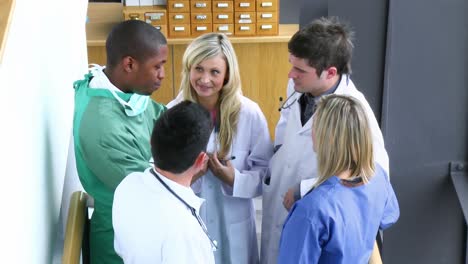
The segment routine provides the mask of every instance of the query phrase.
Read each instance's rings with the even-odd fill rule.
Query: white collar
[[[164,176],[160,173],[155,170],[153,170],[159,177],[169,187],[182,199],[190,206],[194,208],[198,213],[201,206],[205,200],[196,196],[192,189],[189,187],[184,186],[169,179]],[[156,184],[161,185],[161,189],[162,188],[169,193],[169,192],[156,178],[150,171],[151,167],[145,170],[145,174],[148,176],[147,179],[150,183],[150,184],[154,185],[154,181],[156,181]]]
[[[105,66],[101,66],[96,64],[92,64],[93,67],[89,69],[93,76],[89,84],[89,88],[98,88],[102,89],[104,88],[109,90],[118,92],[122,92],[122,91],[112,84],[106,75],[103,71],[105,68]]]

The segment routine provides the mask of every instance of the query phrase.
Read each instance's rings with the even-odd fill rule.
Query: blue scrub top
[[[316,188],[293,206],[283,227],[280,243],[280,249],[278,263],[368,263],[378,230],[388,228],[399,219],[399,207],[395,194],[386,174],[380,166],[376,165],[376,172],[369,183],[354,187],[348,187],[342,184],[340,179],[335,175]]]

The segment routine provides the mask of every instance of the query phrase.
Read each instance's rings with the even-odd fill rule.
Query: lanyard
[[[180,201],[189,209],[190,209],[192,216],[194,216],[197,220],[199,224],[210,241],[212,248],[213,251],[216,251],[218,247],[217,246],[217,241],[213,240],[210,236],[208,232],[206,227],[201,218],[196,212],[195,208],[191,206],[172,190],[158,175],[153,169],[150,169],[150,171],[166,189],[176,198]]]

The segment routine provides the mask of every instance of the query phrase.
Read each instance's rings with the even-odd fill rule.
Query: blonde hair
[[[234,137],[237,131],[237,127],[241,105],[241,99],[242,93],[241,86],[241,82],[237,58],[233,47],[226,35],[218,33],[209,33],[200,36],[193,40],[184,53],[182,65],[182,78],[180,88],[184,99],[199,103],[196,91],[191,87],[190,78],[190,71],[193,65],[197,65],[203,61],[221,55],[227,63],[227,73],[228,78],[222,88],[218,100],[218,104],[220,113],[219,122],[219,146],[218,154],[220,158],[224,158],[228,153]]]
[[[350,177],[360,176],[364,183],[368,183],[375,170],[374,165],[373,154],[372,137],[366,113],[360,102],[354,98],[349,96],[331,94],[333,95],[323,96],[317,105],[317,109],[314,115],[312,130],[315,135],[315,140],[314,144],[317,154],[318,167],[319,177],[315,187],[321,184],[331,177],[348,170],[351,172]]]

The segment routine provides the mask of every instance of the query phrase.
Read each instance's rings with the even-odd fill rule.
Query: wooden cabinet
[[[274,138],[274,129],[279,118],[279,97],[285,98],[288,78],[287,77],[290,67],[288,60],[288,51],[287,44],[290,38],[298,29],[298,25],[279,25],[279,36],[253,37],[229,37],[232,43],[238,58],[241,76],[243,94],[258,103],[266,117],[272,138]],[[165,66],[165,78],[162,85],[151,97],[155,100],[165,104],[172,100],[177,95],[181,79],[181,64],[183,55],[188,44],[193,38],[180,38],[178,39],[168,39],[169,54],[167,62]],[[102,65],[106,64],[105,40],[111,28],[110,23],[106,26],[88,23],[87,28],[88,58],[88,63],[94,63]],[[170,22],[171,16],[168,17]]]

